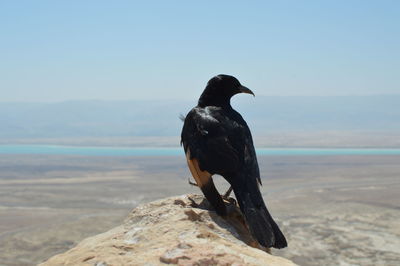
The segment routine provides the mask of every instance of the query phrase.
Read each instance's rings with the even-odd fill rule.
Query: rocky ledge
[[[258,246],[249,234],[239,210],[234,204],[229,204],[230,212],[229,217],[225,219],[217,215],[201,195],[185,195],[165,199],[138,206],[129,215],[123,224],[107,232],[85,239],[75,247],[65,253],[54,256],[40,265],[44,266],[65,265],[93,265],[97,266],[116,265],[161,265],[166,264],[189,265],[236,265],[277,265],[282,266],[295,264],[286,259],[272,255]]]

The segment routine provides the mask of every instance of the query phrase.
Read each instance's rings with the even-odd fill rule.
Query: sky
[[[197,98],[211,77],[221,73],[233,75],[258,95],[353,95],[400,94],[400,1],[297,1],[99,1],[5,1],[0,1],[0,101],[43,102],[94,99],[101,100],[188,99]]]

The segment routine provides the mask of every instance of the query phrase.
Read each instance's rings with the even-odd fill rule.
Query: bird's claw
[[[234,198],[230,197],[224,197],[224,195],[221,195],[224,201],[232,205],[236,206],[237,204],[237,202]]]

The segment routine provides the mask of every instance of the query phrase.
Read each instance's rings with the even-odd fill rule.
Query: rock
[[[123,224],[107,232],[86,239],[70,250],[62,254],[56,255],[40,265],[44,266],[65,265],[95,265],[99,266],[114,265],[156,265],[169,264],[202,266],[207,265],[277,265],[282,266],[295,264],[286,259],[269,254],[258,245],[250,235],[238,208],[234,204],[229,204],[230,215],[225,219],[217,215],[201,195],[186,195],[184,196],[168,198],[139,206],[132,211]]]

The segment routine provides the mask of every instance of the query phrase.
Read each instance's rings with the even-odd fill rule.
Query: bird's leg
[[[191,181],[189,176],[188,181],[188,182],[190,185],[198,187],[197,183]]]
[[[222,196],[223,199],[228,202],[234,205],[238,205],[236,203],[236,200],[235,199],[230,197],[230,195],[233,189],[231,185],[230,187]]]
[[[223,196],[223,198],[228,199],[232,191],[232,186],[230,186],[230,187],[225,193]]]

